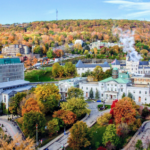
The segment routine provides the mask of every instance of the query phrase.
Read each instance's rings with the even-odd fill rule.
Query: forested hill
[[[5,25],[0,25],[0,45],[12,44],[16,44],[21,43],[27,45],[31,47],[32,43],[39,45],[39,44],[44,46],[46,45],[51,47],[55,45],[53,44],[61,45],[65,43],[71,43],[76,39],[83,39],[87,44],[91,42],[99,39],[105,42],[118,42],[118,37],[113,36],[112,31],[112,26],[119,27],[125,30],[127,29],[131,29],[131,30],[135,29],[135,40],[143,43],[149,46],[150,44],[150,22],[146,21],[128,20],[114,20],[108,19],[110,20],[71,20],[49,21],[40,21],[16,25],[11,25],[3,26]]]

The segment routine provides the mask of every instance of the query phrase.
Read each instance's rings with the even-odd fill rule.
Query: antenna
[[[58,10],[56,8],[56,22],[58,19]]]

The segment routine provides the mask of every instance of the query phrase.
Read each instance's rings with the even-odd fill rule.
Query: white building
[[[88,99],[89,97],[90,90],[92,89],[95,98],[96,90],[98,90],[99,94],[99,99],[101,100],[112,101],[116,99],[121,99],[123,95],[124,92],[127,97],[130,92],[134,101],[135,100],[138,104],[138,102],[143,103],[150,103],[150,89],[149,85],[134,85],[131,81],[128,73],[119,73],[118,68],[113,68],[113,72],[112,77],[110,77],[101,81],[97,82],[90,82],[84,81],[79,83],[79,88],[83,90],[85,99]]]
[[[9,106],[9,99],[13,96],[18,92],[21,92],[29,90],[34,86],[30,85],[30,82],[22,80],[14,80],[16,81],[12,81],[0,83],[0,102],[1,102],[5,103],[6,107],[7,110]]]
[[[71,87],[77,87],[78,88],[79,87],[79,83],[83,81],[86,81],[87,78],[85,77],[76,77],[78,78],[66,79],[68,80],[59,81],[58,85],[59,91],[61,95],[61,100],[65,100],[66,96],[67,98],[68,89]]]
[[[79,74],[81,77],[83,72],[84,73],[88,71],[92,72],[95,68],[97,66],[101,66],[104,72],[109,69],[110,69],[110,64],[109,66],[108,62],[104,62],[103,64],[89,64],[83,63],[80,59],[76,65],[77,71],[78,76]]]
[[[75,40],[75,43],[73,44],[80,44],[82,47],[83,43],[83,40],[79,39]]]

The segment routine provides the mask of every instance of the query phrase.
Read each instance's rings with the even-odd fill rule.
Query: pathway
[[[102,104],[103,103],[99,103],[95,102],[96,103],[91,103],[87,104],[89,105],[89,110],[90,108],[91,112],[87,119],[83,121],[87,123],[86,124],[90,127],[92,123],[93,124],[97,119],[97,117],[98,117],[104,113],[107,112],[111,111],[110,110],[110,109],[103,111],[99,112],[101,111],[98,111],[97,106],[98,104]],[[51,144],[49,143],[39,149],[42,150],[46,148],[48,148],[48,150],[56,150],[61,149],[62,144],[63,145],[66,145],[67,143],[68,138],[69,134],[68,132],[66,135],[64,135],[57,140]]]

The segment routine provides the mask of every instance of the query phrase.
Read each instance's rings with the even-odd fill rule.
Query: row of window
[[[140,94],[143,92],[139,91],[139,95]],[[147,91],[145,91],[145,94],[147,94]],[[131,93],[129,90],[128,93]],[[133,93],[136,93],[134,90]]]

